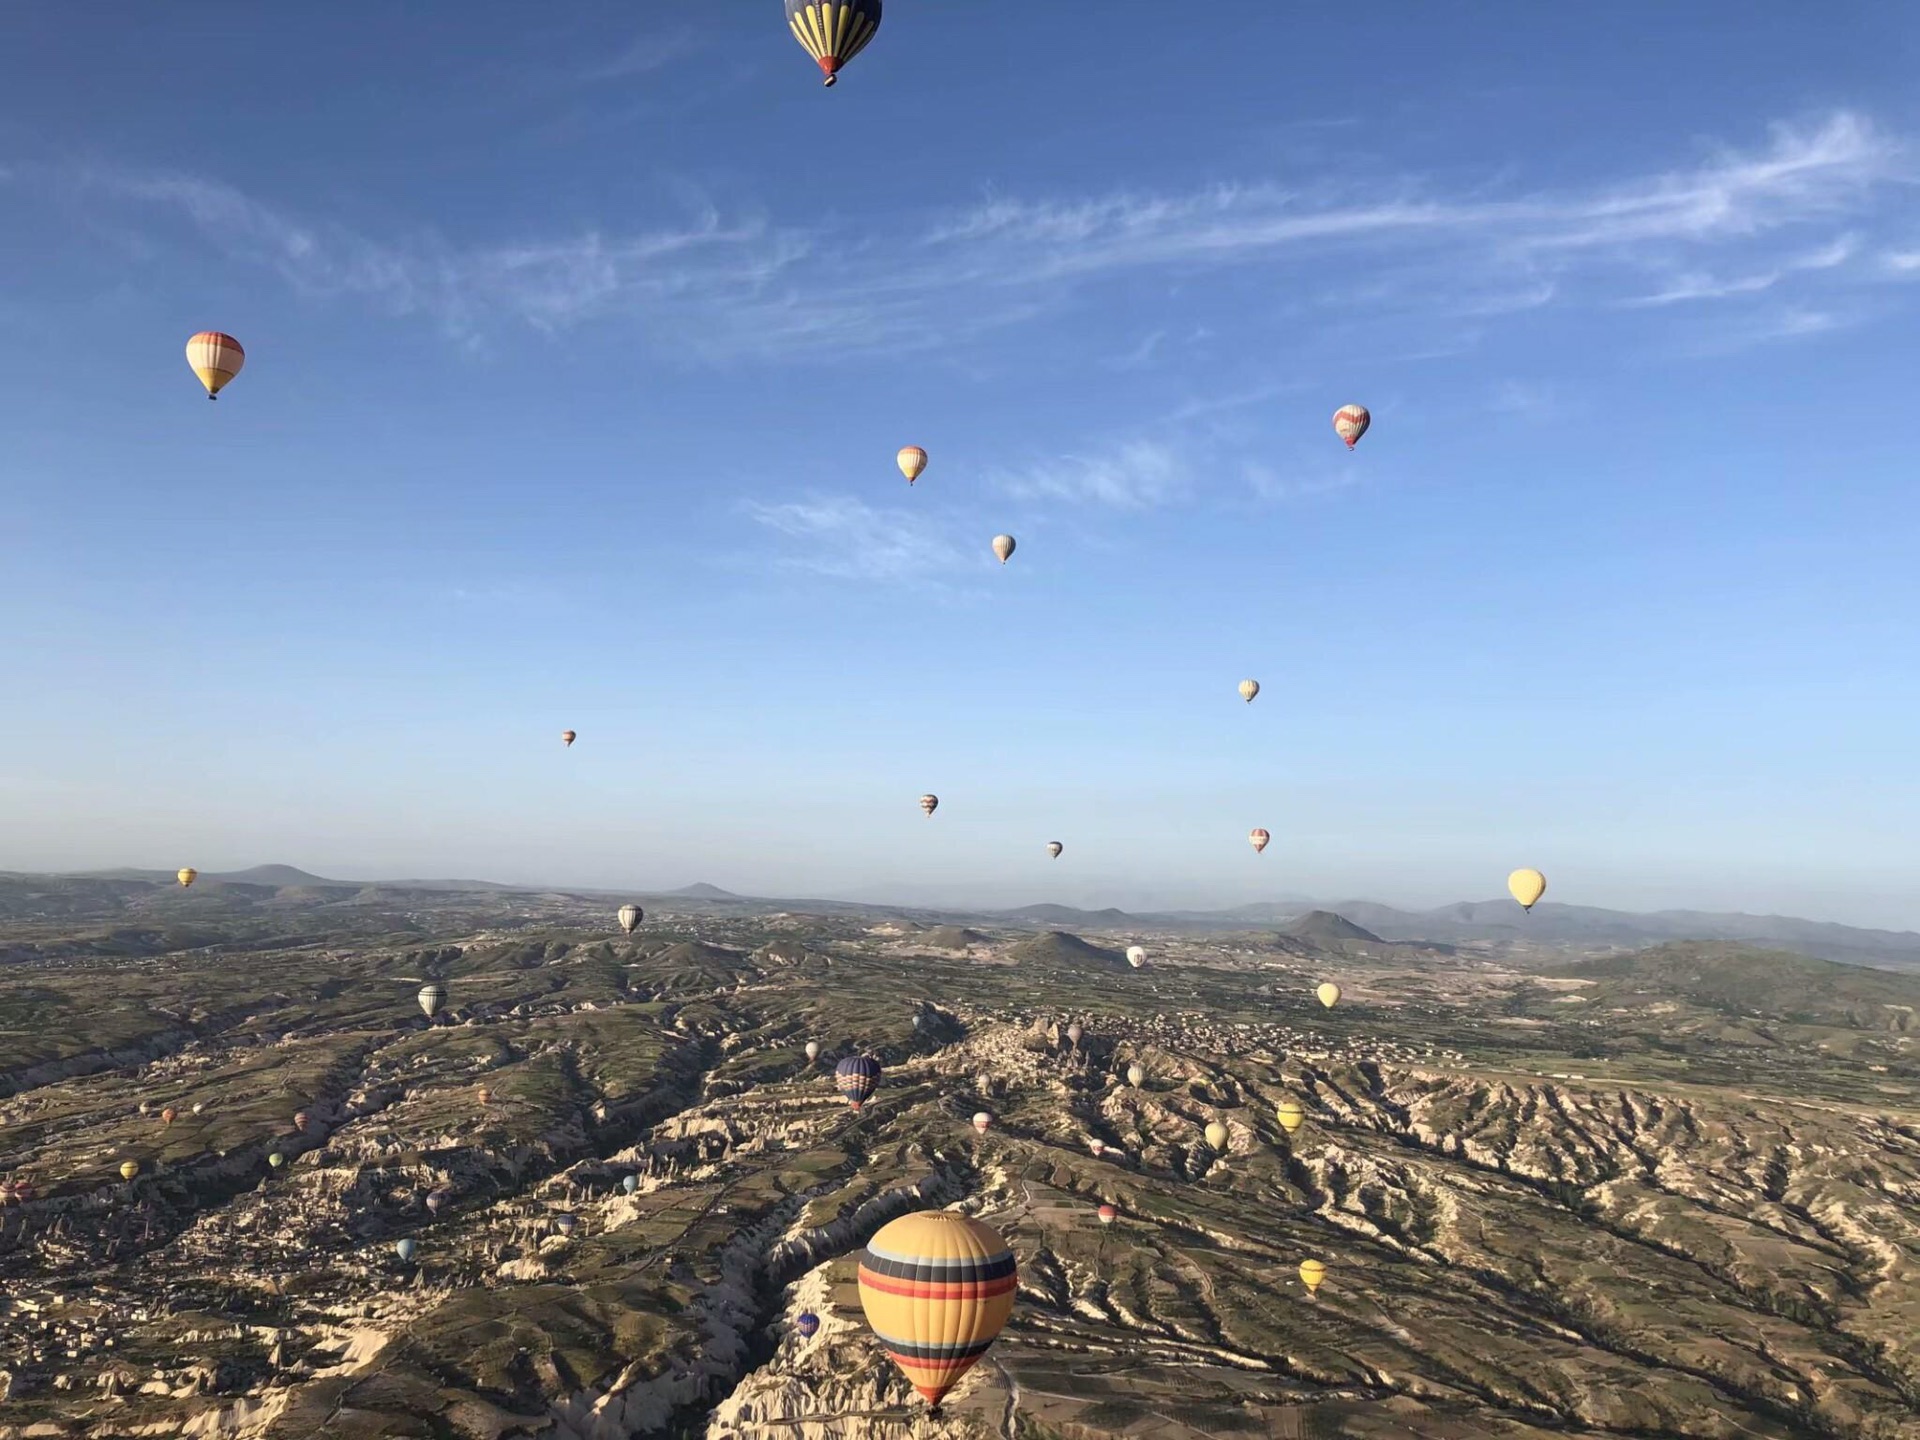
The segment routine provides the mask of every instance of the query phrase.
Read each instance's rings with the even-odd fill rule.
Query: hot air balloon
[[[484,1107],[490,1106],[494,1098],[494,1094],[491,1089],[485,1086],[480,1086],[475,1093],[478,1104]]]
[[[1012,536],[1004,534],[994,536],[992,543],[992,549],[1000,561],[1004,565],[1016,548],[1016,542]]]
[[[972,1119],[972,1123],[977,1132],[984,1135],[988,1132],[992,1124],[993,1118],[989,1112],[981,1111],[975,1113]]]
[[[1050,856],[1057,859],[1063,851],[1064,847],[1062,843],[1058,841],[1050,841],[1045,847]]]
[[[1119,1213],[1118,1208],[1111,1204],[1103,1204],[1098,1207],[1097,1213],[1101,1224],[1106,1227],[1112,1225],[1118,1217]]]
[[[216,399],[218,392],[242,370],[245,362],[244,352],[239,342],[229,335],[214,330],[194,334],[186,344],[185,351],[189,365],[207,390],[209,399]]]
[[[1126,959],[1132,968],[1142,968],[1146,964],[1148,956],[1144,947],[1137,945],[1129,947],[1126,952]]]
[[[417,995],[417,1001],[424,1014],[431,1020],[444,1006],[447,998],[445,989],[437,983],[430,982],[421,988]]]
[[[804,1312],[796,1318],[795,1326],[798,1333],[804,1338],[810,1338],[818,1331],[820,1324],[819,1317],[811,1312]]]
[[[269,1164],[272,1169],[280,1169],[285,1163],[286,1158],[283,1153],[276,1151],[269,1154],[267,1158]]]
[[[1515,900],[1523,906],[1523,910],[1530,911],[1543,895],[1547,887],[1545,876],[1536,869],[1523,868],[1512,872],[1508,879],[1508,887]]]
[[[569,729],[563,731],[561,737],[565,746],[570,748],[577,737],[577,733],[573,730]]]
[[[151,1102],[144,1100],[137,1103],[137,1113],[143,1116],[145,1116],[151,1113]]]
[[[190,887],[198,877],[198,871],[191,867],[183,867],[177,873],[176,878],[179,885],[183,888]]]
[[[1239,683],[1238,690],[1244,701],[1250,704],[1259,692],[1261,687],[1257,681],[1250,678]]]
[[[1090,1152],[1095,1158],[1103,1157],[1106,1147],[1104,1140],[1098,1137],[1089,1137],[1088,1144]]]
[[[570,1236],[577,1226],[577,1219],[572,1213],[562,1212],[554,1217],[554,1227],[558,1234],[564,1239]]]
[[[1305,1113],[1303,1108],[1296,1100],[1284,1099],[1277,1106],[1277,1117],[1284,1130],[1289,1134],[1296,1132],[1304,1123]]]
[[[301,1110],[295,1113],[293,1117],[293,1124],[298,1132],[304,1133],[308,1130],[311,1123],[311,1118],[309,1112]]]
[[[882,0],[785,0],[785,10],[790,29],[798,42],[818,63],[825,76],[824,84],[830,87],[837,83],[838,71],[871,41],[881,21]]]
[[[644,911],[637,905],[629,903],[621,907],[617,913],[618,922],[625,933],[631,935],[644,918]]]
[[[622,1184],[623,1191],[629,1195],[636,1193],[639,1186],[639,1177],[634,1174],[628,1174],[623,1177]]]
[[[1017,1274],[1013,1253],[998,1234],[982,1222],[947,1211],[928,1211],[903,1216],[882,1227],[869,1242],[859,1265],[858,1280],[863,1310],[877,1339],[913,1386],[937,1412],[940,1400],[989,1348],[1005,1324],[1016,1298]]]
[[[1320,1003],[1325,1007],[1330,1009],[1334,1007],[1341,997],[1342,992],[1337,984],[1330,982],[1323,982],[1316,989],[1315,993]]]
[[[881,1073],[881,1065],[871,1057],[856,1055],[842,1059],[836,1067],[835,1080],[838,1090],[848,1101],[851,1109],[856,1113],[875,1090]]]
[[[808,1063],[816,1062],[821,1052],[821,1045],[816,1041],[808,1041],[804,1052]]]
[[[1077,1047],[1084,1034],[1083,1028],[1078,1021],[1069,1024],[1066,1032],[1067,1038],[1071,1045]]]
[[[123,1179],[130,1182],[140,1173],[140,1163],[131,1159],[122,1163],[119,1168],[119,1172]]]
[[[417,1251],[417,1243],[411,1236],[395,1241],[394,1252],[402,1263],[411,1263]]]
[[[1348,404],[1336,411],[1332,422],[1336,432],[1351,451],[1370,426],[1370,414],[1365,407],[1355,404]]]
[[[167,1106],[161,1112],[161,1117],[165,1126],[170,1127],[177,1117],[177,1110],[171,1106]]]
[[[1249,832],[1249,842],[1258,854],[1262,852],[1270,842],[1271,836],[1267,830],[1260,828],[1255,828]]]
[[[897,457],[898,466],[911,485],[926,468],[928,461],[927,451],[917,446],[906,446],[899,451]]]
[[[1127,1080],[1130,1085],[1136,1088],[1143,1086],[1147,1076],[1146,1072],[1142,1066],[1136,1063],[1129,1066],[1126,1075]]]
[[[1299,1267],[1299,1275],[1311,1293],[1316,1292],[1325,1277],[1326,1267],[1321,1261],[1309,1259],[1302,1262]]]
[[[191,1113],[196,1115],[201,1114],[204,1108],[204,1102],[195,1102],[191,1108]]]
[[[448,1197],[447,1192],[443,1189],[436,1189],[426,1196],[425,1205],[431,1215],[437,1216],[445,1204]]]
[[[939,804],[938,796],[928,793],[920,797],[919,804],[925,814],[929,817],[933,815]]]
[[[1208,1122],[1205,1131],[1205,1139],[1210,1148],[1219,1152],[1225,1152],[1229,1144],[1230,1136],[1226,1127],[1218,1121]]]

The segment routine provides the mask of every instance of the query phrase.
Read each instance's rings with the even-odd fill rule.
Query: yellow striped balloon
[[[786,0],[785,10],[790,29],[796,39],[821,67],[827,87],[836,84],[839,70],[871,41],[881,21],[882,0]]]
[[[209,331],[195,334],[187,343],[185,351],[189,364],[207,390],[210,399],[217,398],[218,392],[238,374],[244,366],[245,356],[241,345],[234,337],[220,332]]]
[[[927,451],[917,446],[906,446],[899,451],[897,457],[898,466],[911,485],[926,468],[928,461]]]
[[[1303,1282],[1311,1293],[1316,1292],[1326,1275],[1326,1266],[1317,1259],[1308,1259],[1301,1262],[1298,1272]]]
[[[177,872],[176,877],[178,884],[183,888],[190,887],[198,877],[198,871],[191,867],[183,867]]]
[[[942,1398],[993,1344],[1011,1313],[1017,1290],[1016,1262],[1010,1248],[994,1230],[978,1221],[947,1210],[911,1214],[890,1222],[874,1235],[860,1261],[858,1281],[863,1310],[877,1339],[908,1380],[936,1411]]]

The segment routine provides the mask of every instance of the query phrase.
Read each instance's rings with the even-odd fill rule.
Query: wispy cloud
[[[1136,440],[1091,456],[1066,456],[1016,469],[991,472],[990,482],[1011,498],[1032,501],[1092,502],[1120,509],[1145,509],[1185,497],[1191,492],[1193,475],[1185,459],[1170,445],[1148,440]]]
[[[1362,482],[1363,472],[1352,463],[1329,464],[1322,462],[1286,471],[1261,462],[1250,462],[1241,466],[1244,480],[1258,498],[1268,502],[1289,502],[1312,498],[1352,488]]]
[[[754,521],[802,545],[783,561],[787,566],[841,579],[882,582],[924,581],[951,574],[967,563],[954,541],[926,519],[907,512],[883,512],[852,496],[814,494],[799,500],[777,503],[744,500],[739,509]]]
[[[76,183],[84,196],[172,209],[231,260],[268,267],[305,294],[356,297],[394,313],[426,315],[464,339],[509,321],[555,330],[614,317],[633,321],[679,352],[710,358],[946,345],[1073,303],[1082,290],[1144,269],[1305,265],[1336,249],[1357,279],[1354,304],[1421,306],[1441,315],[1489,315],[1550,304],[1629,298],[1653,274],[1663,288],[1635,302],[1651,309],[1689,299],[1761,294],[1819,270],[1851,269],[1889,194],[1913,195],[1907,149],[1860,115],[1843,111],[1807,123],[1777,125],[1759,149],[1713,151],[1692,166],[1581,190],[1525,193],[1450,192],[1431,178],[1369,183],[1365,194],[1340,185],[1225,184],[1177,195],[1125,192],[1063,200],[992,197],[967,209],[907,222],[904,242],[862,225],[787,224],[696,203],[675,223],[627,234],[595,232],[470,244],[427,233],[379,240],[340,224],[310,220],[205,177],[84,170]],[[606,66],[649,66],[671,49],[671,39],[647,38]],[[1901,269],[1886,251],[1867,271],[1885,278]],[[1367,279],[1369,257],[1390,273]],[[829,253],[843,263],[809,264]]]
[[[580,81],[590,83],[630,79],[666,69],[700,49],[700,34],[690,26],[679,25],[672,28],[640,34],[624,48],[582,68],[578,75]]]

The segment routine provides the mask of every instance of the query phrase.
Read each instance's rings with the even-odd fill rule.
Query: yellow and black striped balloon
[[[930,1211],[903,1216],[882,1227],[869,1242],[859,1267],[858,1282],[863,1309],[875,1336],[912,1385],[936,1408],[944,1396],[993,1344],[1011,1313],[1018,1289],[1015,1257],[1000,1235],[981,1222],[950,1211]]]
[[[871,41],[881,22],[882,0],[785,0],[786,17],[794,37],[819,65],[825,76],[825,84],[830,87],[837,82],[838,71]]]

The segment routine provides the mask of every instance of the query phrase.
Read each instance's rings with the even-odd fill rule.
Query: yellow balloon
[[[184,867],[179,870],[176,877],[179,885],[184,888],[192,886],[198,875],[198,871],[190,867]]]
[[[926,451],[920,447],[911,445],[902,448],[897,455],[898,466],[911,485],[925,469],[928,463],[928,456]]]
[[[1228,1148],[1230,1136],[1226,1127],[1217,1120],[1206,1125],[1205,1136],[1207,1143],[1213,1150],[1224,1153]]]
[[[128,1160],[119,1167],[119,1172],[125,1180],[131,1181],[140,1173],[140,1165],[138,1161]]]
[[[947,1211],[925,1211],[901,1217],[881,1228],[868,1243],[857,1274],[862,1307],[877,1339],[911,1384],[934,1406],[992,1345],[1014,1306],[1018,1285],[1014,1255],[1001,1236],[981,1222]]]
[[[1284,1129],[1289,1135],[1295,1132],[1304,1124],[1305,1116],[1303,1108],[1297,1101],[1289,1099],[1280,1102],[1277,1107],[1277,1118]]]
[[[1330,1009],[1334,1007],[1341,997],[1342,992],[1339,986],[1331,982],[1323,982],[1317,988],[1315,993],[1323,1006]]]
[[[1311,1293],[1316,1291],[1325,1278],[1326,1268],[1321,1261],[1309,1259],[1302,1262],[1299,1267],[1299,1275]]]
[[[1508,879],[1508,888],[1514,899],[1529,911],[1543,895],[1547,887],[1545,876],[1536,869],[1523,868],[1512,872]]]

